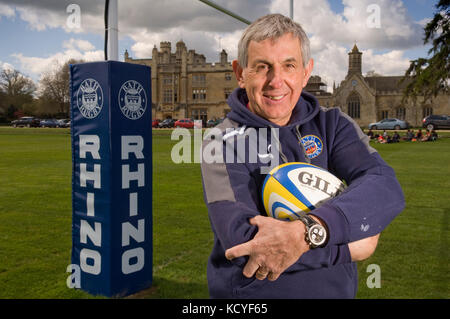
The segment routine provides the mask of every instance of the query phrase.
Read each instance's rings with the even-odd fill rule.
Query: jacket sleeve
[[[339,112],[337,122],[336,131],[328,135],[333,137],[333,141],[328,141],[330,145],[329,170],[337,176],[345,180],[348,186],[344,192],[313,211],[313,214],[321,218],[327,225],[330,235],[329,244],[339,244],[351,242],[378,234],[404,209],[405,204],[402,190],[397,180],[393,169],[387,165],[375,150],[369,146],[369,140],[353,120],[343,113]]]
[[[259,191],[253,174],[244,163],[235,163],[213,162],[209,163],[204,158],[201,165],[204,194],[204,199],[207,206],[210,221],[214,233],[224,251],[234,246],[251,240],[257,232],[257,227],[250,224],[249,219],[257,215],[262,215],[258,209]],[[306,269],[317,268],[343,263],[352,262],[347,245],[329,245],[325,248],[312,250],[302,256],[297,263],[291,266],[287,271],[298,271]],[[220,158],[218,154],[220,148],[217,141],[204,141],[203,149],[208,148],[210,152],[214,147],[216,154],[216,160]],[[233,260],[233,264],[243,267],[247,261],[248,257],[241,257]]]
[[[208,213],[212,229],[224,252],[228,249],[234,246],[251,240],[257,232],[257,227],[250,224],[249,219],[260,214],[255,199],[256,185],[249,170],[244,163],[236,163],[236,154],[233,155],[231,164],[229,159],[225,162],[225,156],[227,149],[227,143],[222,142],[221,133],[215,132],[215,139],[209,136],[205,137],[202,147],[202,152],[203,156],[201,164],[202,180],[203,184],[204,200],[208,209]],[[241,265],[245,264],[247,258],[241,257],[233,260],[233,263]],[[213,158],[204,157],[207,154],[214,154]]]

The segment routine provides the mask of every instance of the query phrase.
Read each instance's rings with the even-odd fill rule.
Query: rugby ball
[[[270,171],[266,177],[262,189],[262,196],[266,212],[268,216],[283,220],[294,220],[299,218],[298,212],[302,212],[307,213],[318,207],[328,200],[340,194],[346,187],[341,180],[326,170],[317,166],[311,164],[300,162],[292,162],[280,165]]]

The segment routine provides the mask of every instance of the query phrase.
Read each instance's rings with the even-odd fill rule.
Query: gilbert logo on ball
[[[264,182],[262,189],[262,196],[266,213],[272,217],[283,220],[294,220],[299,218],[298,212],[302,212],[306,213],[318,207],[325,202],[341,193],[345,187],[341,180],[326,170],[317,166],[311,164],[299,162],[293,162],[280,165],[269,172]]]

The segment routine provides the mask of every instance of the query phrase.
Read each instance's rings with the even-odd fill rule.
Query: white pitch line
[[[175,257],[170,259],[164,263],[153,268],[153,273],[157,273],[171,264],[184,258],[187,256],[191,255],[196,249],[192,249],[181,253],[179,254]],[[205,247],[210,244],[213,243],[213,239],[211,239],[202,245],[196,247]]]

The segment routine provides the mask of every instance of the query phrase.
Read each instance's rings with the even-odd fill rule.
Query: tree
[[[36,89],[34,82],[30,79],[24,76],[20,71],[16,70],[7,69],[3,69],[0,75],[0,89],[8,96],[22,96],[20,95],[31,96]]]
[[[57,113],[69,116],[70,103],[69,80],[69,65],[83,62],[71,59],[62,65],[57,65],[55,69],[44,74],[40,81],[41,90],[40,99],[40,105],[46,108],[41,110],[47,113]]]
[[[0,89],[0,118],[1,118],[6,115],[7,104],[5,103],[6,95]]]
[[[36,90],[36,86],[33,81],[25,76],[17,70],[13,69],[3,69],[0,74],[0,77],[1,105],[5,111],[6,108],[8,117],[11,117],[14,112],[18,110],[22,110],[23,106],[24,105],[33,101],[33,96]]]
[[[450,52],[450,0],[440,0],[436,7],[437,11],[433,19],[424,28],[425,33],[424,44],[432,43],[432,47],[428,52],[429,58],[421,58],[411,61],[410,66],[401,81],[407,83],[404,93],[404,99],[411,97],[414,101],[419,96],[424,96],[425,101],[436,96],[440,93],[449,94],[450,70],[450,62],[449,58]]]

